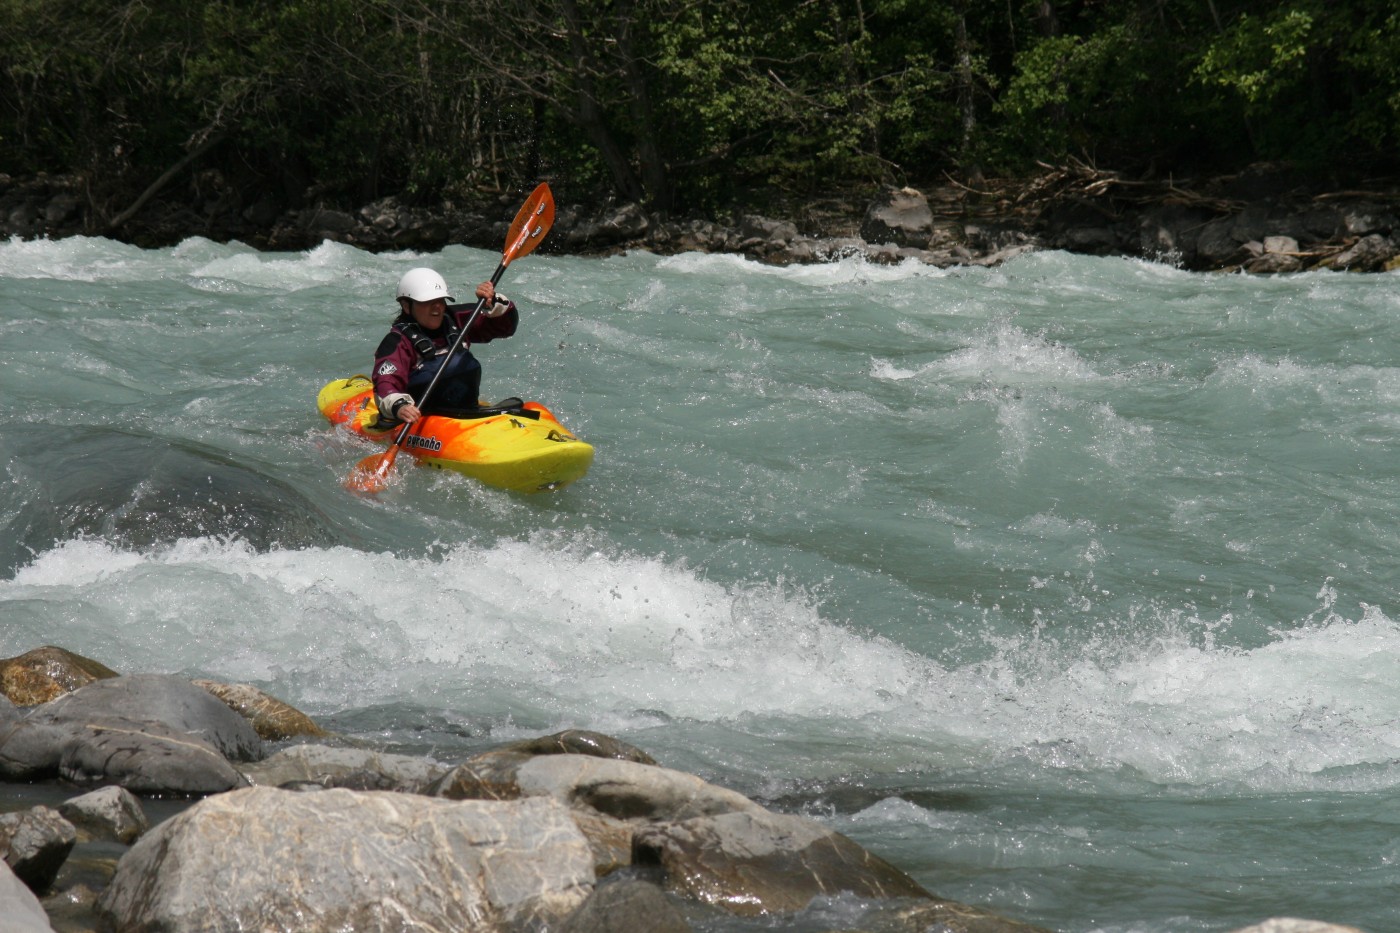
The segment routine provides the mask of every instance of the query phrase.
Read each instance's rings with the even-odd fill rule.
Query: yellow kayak
[[[421,464],[462,473],[493,487],[522,492],[535,492],[559,489],[584,476],[593,460],[593,447],[574,436],[543,406],[535,402],[513,402],[470,412],[456,412],[464,417],[430,414],[417,421],[401,446]],[[326,419],[363,437],[390,442],[397,435],[398,427],[376,430],[373,426],[378,417],[371,380],[362,375],[329,381],[318,394],[317,407]]]

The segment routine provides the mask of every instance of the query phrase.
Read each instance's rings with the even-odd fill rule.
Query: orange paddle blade
[[[359,461],[350,473],[344,483],[345,488],[353,492],[368,494],[375,494],[383,490],[388,482],[399,447],[395,444],[388,451],[368,456]]]
[[[547,183],[541,183],[531,194],[517,214],[508,232],[501,266],[505,266],[515,259],[525,256],[536,248],[551,228],[555,218],[555,206],[552,192]]]

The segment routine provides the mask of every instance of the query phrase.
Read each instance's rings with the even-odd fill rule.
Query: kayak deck
[[[593,458],[593,447],[571,434],[546,407],[535,402],[522,402],[516,405],[463,413],[468,418],[429,413],[416,422],[401,447],[423,465],[460,473],[494,487],[521,492],[538,492],[562,488],[586,475]],[[375,430],[378,413],[371,380],[362,375],[329,381],[318,394],[317,405],[324,418],[363,437],[391,443],[401,427]]]

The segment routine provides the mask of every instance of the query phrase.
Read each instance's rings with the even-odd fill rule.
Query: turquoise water
[[[392,312],[392,286],[407,267],[431,263],[461,292],[493,271],[498,255],[474,250],[372,255],[334,244],[291,255],[194,240],[164,251],[73,239],[0,243],[0,451],[9,493],[0,504],[0,656],[55,643],[118,668],[253,682],[346,732],[448,761],[486,743],[570,727],[598,729],[779,809],[812,815],[902,867],[933,892],[1062,931],[1227,931],[1279,914],[1353,924],[1374,933],[1400,928],[1394,894],[1400,878],[1400,458],[1400,278],[1327,273],[1271,278],[1195,274],[1135,261],[1033,253],[996,270],[870,266],[858,260],[780,270],[722,256],[527,257],[500,284],[524,309],[518,336],[480,347],[487,396],[538,398],[598,451],[591,474],[567,490],[527,498],[399,460],[394,485],[373,500],[347,494],[340,483],[371,447],[329,429],[312,404],[325,381],[365,371]],[[778,923],[731,924],[724,929],[824,929],[850,921],[839,902]]]

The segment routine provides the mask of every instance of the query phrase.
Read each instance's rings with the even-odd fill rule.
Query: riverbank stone
[[[658,886],[640,880],[626,879],[597,886],[583,904],[565,923],[559,933],[690,933],[692,928],[678,909]]]
[[[199,679],[191,682],[196,686],[202,688],[249,721],[260,738],[270,742],[302,737],[323,737],[328,734],[307,715],[278,699],[249,684],[226,684],[210,680]]]
[[[4,920],[6,933],[54,933],[49,917],[33,891],[16,876],[6,863],[0,860],[0,915]]]
[[[817,897],[848,893],[864,899],[929,898],[930,894],[906,874],[844,836],[804,818],[759,810],[702,817],[641,827],[634,834],[634,863],[662,867],[666,890],[716,906],[742,917],[799,911]]]
[[[860,234],[869,244],[888,244],[898,247],[928,248],[933,236],[934,217],[927,198],[923,192],[910,187],[886,189],[872,200],[860,225]]]
[[[247,785],[230,761],[248,761],[263,756],[261,741],[249,722],[202,689],[177,677],[141,675],[98,680],[26,711],[0,730],[0,776],[13,780],[37,780],[60,776],[81,786],[115,784],[140,794],[209,794]]]
[[[13,657],[0,660],[0,692],[17,706],[35,706],[49,701],[99,679],[115,678],[119,674],[99,662],[55,646],[43,646]]]
[[[116,786],[108,786],[70,799],[58,806],[58,812],[78,829],[79,841],[110,840],[131,844],[150,827],[149,821],[137,797],[127,789]]]
[[[76,843],[77,835],[75,828],[55,810],[45,805],[18,812],[0,814],[0,856],[17,877],[33,891],[42,892],[51,886],[64,862]]]
[[[502,931],[555,928],[585,901],[595,881],[587,845],[560,803],[549,800],[451,802],[397,793],[330,790],[302,794],[272,788],[252,788],[208,798],[152,830],[121,859],[112,882],[95,906],[101,923],[110,929],[218,933],[250,929],[350,930],[369,933],[422,929]]]
[[[63,745],[58,765],[58,776],[79,786],[117,785],[141,795],[202,795],[219,793],[247,785],[246,781],[219,750],[198,736],[155,721],[139,721],[109,717],[70,724],[72,738]]]
[[[89,719],[95,721],[118,718],[134,721],[150,721],[162,723],[177,733],[187,733],[201,738],[231,761],[253,761],[263,757],[262,743],[251,723],[208,692],[181,678],[167,675],[140,674],[96,681],[37,708],[31,715],[55,722]]]
[[[423,758],[385,753],[370,749],[306,744],[288,747],[258,762],[243,766],[240,770],[253,785],[276,787],[297,784],[315,784],[325,788],[342,787],[366,789],[369,784],[374,789],[421,793],[446,772],[447,767]]]

